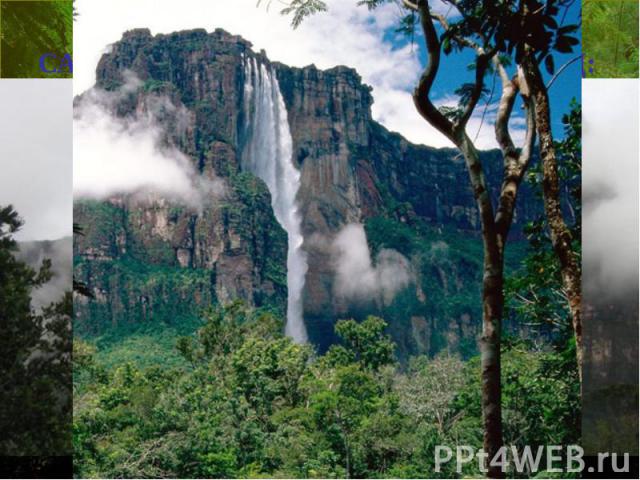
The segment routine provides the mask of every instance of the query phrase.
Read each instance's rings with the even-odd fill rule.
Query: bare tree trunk
[[[580,381],[582,385],[583,346],[582,333],[581,285],[581,275],[580,266],[572,247],[572,235],[564,220],[560,200],[560,191],[556,155],[550,121],[550,111],[548,93],[538,65],[532,57],[528,54],[524,62],[526,79],[530,86],[535,108],[536,123],[540,141],[543,178],[542,184],[545,212],[551,235],[552,245],[560,264],[562,280],[568,301],[576,345],[576,357]]]
[[[503,257],[502,252],[485,252],[483,286],[483,327],[480,347],[481,363],[483,421],[484,425],[483,447],[488,456],[489,462],[496,454],[503,444],[501,412],[501,328],[504,299],[503,294]],[[504,478],[504,474],[499,467],[493,467],[489,465],[488,476],[492,478]]]
[[[439,68],[441,45],[432,20],[437,20],[444,29],[448,29],[446,18],[431,12],[427,0],[405,0],[405,5],[419,13],[428,53],[428,62],[415,90],[413,97],[418,112],[432,125],[452,141],[461,152],[465,160],[474,197],[478,207],[482,229],[484,256],[482,299],[483,311],[481,349],[482,404],[484,431],[483,448],[488,455],[487,464],[489,478],[505,478],[500,467],[490,466],[490,461],[503,445],[501,409],[501,366],[500,357],[502,316],[504,307],[503,282],[504,247],[513,216],[517,191],[530,159],[535,137],[535,119],[529,101],[525,98],[527,109],[527,133],[522,151],[516,149],[509,133],[508,123],[517,93],[521,86],[517,79],[509,79],[493,50],[488,51],[468,38],[458,38],[460,42],[475,50],[477,54],[475,85],[469,100],[459,118],[453,121],[443,115],[430,100],[429,94]],[[503,154],[504,176],[495,217],[492,202],[478,152],[465,130],[467,124],[481,95],[487,66],[492,59],[499,72],[504,86],[496,122],[496,136]]]
[[[485,185],[485,181],[477,151],[471,143],[467,135],[463,134],[456,143],[466,159],[469,175],[481,218],[484,258],[482,298],[483,313],[482,322],[482,334],[480,342],[482,406],[484,431],[483,440],[483,449],[488,455],[488,477],[493,478],[504,478],[504,474],[499,467],[490,467],[489,462],[503,445],[501,407],[501,369],[500,356],[502,315],[504,302],[503,291],[503,246],[494,221],[493,209],[490,197]]]
[[[484,429],[483,447],[488,456],[489,461],[494,457],[502,445],[502,387],[500,379],[500,334],[502,326],[502,314],[504,303],[502,288],[502,277],[503,259],[502,252],[496,251],[492,252],[485,252],[484,267],[484,276],[482,284],[482,337],[480,341],[480,360],[482,379],[482,406]],[[488,477],[493,478],[504,478],[504,474],[499,468],[489,466]]]

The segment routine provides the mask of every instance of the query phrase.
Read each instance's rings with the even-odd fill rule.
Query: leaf
[[[405,16],[400,20],[400,25],[394,30],[398,33],[401,33],[411,37],[415,34],[416,26],[416,17],[413,12]],[[444,41],[443,46],[445,49],[445,54],[449,52],[446,51],[446,47],[444,47]]]
[[[562,53],[571,53],[573,52],[573,48],[565,39],[568,37],[560,37],[556,42],[554,48],[558,51]]]
[[[446,55],[450,54],[452,49],[451,42],[449,37],[445,37],[442,44],[443,46],[443,50]]]
[[[545,66],[547,70],[548,73],[552,75],[554,73],[555,69],[553,56],[550,54],[546,56],[545,61]]]
[[[557,31],[558,35],[562,35],[575,32],[579,29],[578,25],[569,25],[565,26],[559,27]]]
[[[461,117],[463,112],[462,109],[454,107],[446,106],[442,106],[437,109],[446,117],[446,118],[452,121],[456,121],[457,120]]]
[[[379,6],[380,4],[384,2],[384,0],[359,0],[357,4],[359,6],[363,6],[363,5],[367,6],[368,10],[373,10]]]
[[[580,42],[577,38],[573,37],[565,36],[561,37],[570,45],[573,46],[578,45]]]
[[[327,4],[322,0],[292,0],[292,2],[286,7],[281,10],[280,13],[285,16],[293,14],[293,17],[291,23],[294,29],[298,28],[304,19],[317,13],[327,11]]]
[[[553,17],[548,15],[544,15],[542,18],[542,21],[545,25],[554,30],[558,28],[558,25],[556,21]]]

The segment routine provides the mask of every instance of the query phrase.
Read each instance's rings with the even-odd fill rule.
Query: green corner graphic
[[[73,0],[0,0],[0,78],[72,78],[73,16]]]
[[[582,27],[583,37],[584,71],[586,78],[638,78],[639,74],[639,4],[638,0],[583,0],[582,7]]]

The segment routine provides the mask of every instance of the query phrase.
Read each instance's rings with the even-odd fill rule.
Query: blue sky
[[[562,121],[562,115],[568,111],[571,99],[575,98],[580,102],[581,90],[582,64],[580,60],[570,63],[555,81],[549,91],[550,100],[552,108],[552,125],[554,137],[558,138],[564,136]],[[474,71],[467,71],[467,67],[474,59],[474,52],[466,48],[463,52],[442,56],[440,70],[433,88],[433,98],[441,98],[451,94],[461,83],[474,81]],[[580,20],[580,2],[573,2],[568,8],[561,11],[560,19],[564,18],[562,25],[578,24]],[[555,52],[554,59],[557,70],[563,65],[573,59],[581,53],[580,45],[577,45],[573,54],[563,54]],[[427,57],[423,39],[420,36],[415,44],[422,64],[426,64]],[[393,33],[393,28],[387,32],[387,37],[398,46],[403,45],[407,42]],[[499,98],[500,88],[500,81],[498,77],[492,102],[496,102]],[[519,99],[513,114],[522,116],[521,99]],[[541,67],[546,83],[550,80],[551,76],[542,65]],[[486,86],[491,91],[492,83],[492,76],[488,74]],[[482,112],[485,102],[480,102],[476,110]],[[447,7],[447,12],[452,15]],[[470,128],[470,133],[475,133]],[[455,22],[455,16],[451,19]]]

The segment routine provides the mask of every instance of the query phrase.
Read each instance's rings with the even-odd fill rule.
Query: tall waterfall
[[[260,64],[254,59],[245,59],[245,87],[244,98],[246,139],[242,157],[242,167],[253,173],[265,182],[271,194],[273,211],[278,222],[284,228],[288,235],[287,274],[288,297],[285,333],[298,343],[307,342],[307,334],[302,313],[302,295],[307,269],[306,255],[302,249],[303,239],[301,231],[301,220],[297,209],[296,196],[300,186],[300,173],[293,164],[292,138],[289,127],[287,112],[275,73],[264,64]]]

